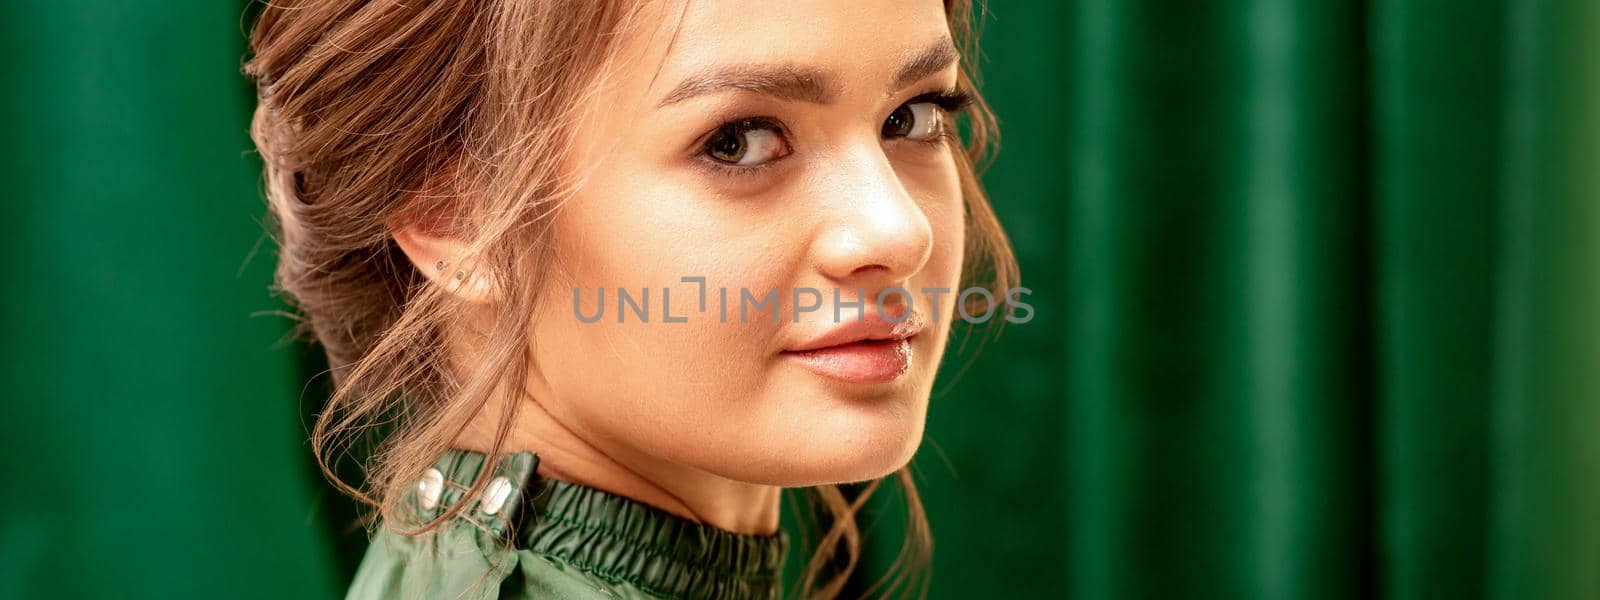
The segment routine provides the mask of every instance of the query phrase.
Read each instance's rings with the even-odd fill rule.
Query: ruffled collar
[[[778,598],[782,583],[780,573],[788,542],[786,531],[767,536],[739,534],[686,519],[632,499],[592,487],[537,476],[538,455],[524,451],[502,455],[485,495],[505,504],[495,515],[492,529],[514,531],[516,546],[557,559],[609,581],[632,585],[648,593],[672,597],[711,598]],[[435,464],[440,476],[450,484],[441,486],[446,495],[439,504],[447,505],[459,500],[460,492],[470,486],[487,461],[484,453],[452,448]]]

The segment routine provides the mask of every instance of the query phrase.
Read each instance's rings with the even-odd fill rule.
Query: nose
[[[892,285],[921,270],[929,259],[933,243],[931,226],[923,208],[908,191],[881,148],[873,143],[871,148],[854,153],[828,175],[823,193],[827,210],[823,228],[816,240],[817,261],[823,274],[844,286],[873,288]]]

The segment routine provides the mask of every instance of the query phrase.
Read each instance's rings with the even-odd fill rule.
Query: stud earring
[[[465,272],[461,270],[455,271],[455,280],[463,280],[465,277]]]
[[[435,266],[437,271],[442,271],[447,267],[448,262],[443,260],[439,260]]]

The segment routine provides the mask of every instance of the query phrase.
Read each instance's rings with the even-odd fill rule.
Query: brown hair
[[[275,288],[300,312],[296,334],[313,337],[327,353],[335,389],[313,425],[312,448],[327,478],[394,526],[403,493],[484,407],[505,407],[489,455],[498,455],[513,423],[529,367],[527,314],[532,314],[544,267],[540,224],[577,186],[560,161],[579,111],[613,56],[615,34],[636,25],[636,1],[577,3],[546,0],[457,0],[449,2],[401,2],[397,0],[278,0],[264,6],[250,38],[253,55],[244,67],[259,89],[252,134],[263,160],[271,230],[279,246]],[[471,241],[471,269],[500,284],[500,309],[481,330],[485,349],[466,365],[449,348],[466,325],[456,297],[418,272],[390,237],[393,223],[419,219]],[[973,173],[993,140],[994,118],[981,98],[968,109],[965,152],[957,152],[970,232],[963,278],[1003,292],[1018,276],[1011,249]],[[809,563],[800,593],[807,597],[837,597],[861,551],[855,514],[882,480],[869,482],[853,500],[834,485],[812,488],[832,520]],[[908,466],[895,474],[905,493],[909,524],[894,576],[879,582],[887,594],[925,570],[932,539]],[[946,6],[952,33],[970,57],[969,5],[952,0]],[[340,477],[335,466],[354,460],[364,475],[357,484]],[[460,504],[406,535],[428,531],[460,510]],[[481,490],[491,469],[485,469],[468,494]],[[960,85],[975,91],[965,62]]]

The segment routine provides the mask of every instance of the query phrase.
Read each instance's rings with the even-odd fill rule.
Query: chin
[[[786,487],[799,487],[867,481],[892,474],[909,463],[920,445],[925,420],[922,412],[889,411],[871,415],[836,408],[824,419],[808,419],[807,426],[787,429],[780,434],[764,435],[757,433],[750,441],[760,446],[745,456],[764,456],[766,460],[744,460],[732,466],[724,475],[741,481]],[[920,408],[926,403],[913,403]]]
[[[853,483],[875,479],[890,475],[904,467],[912,460],[920,443],[920,436],[910,437],[895,447],[871,454],[860,455],[827,473],[819,473],[810,485]]]

